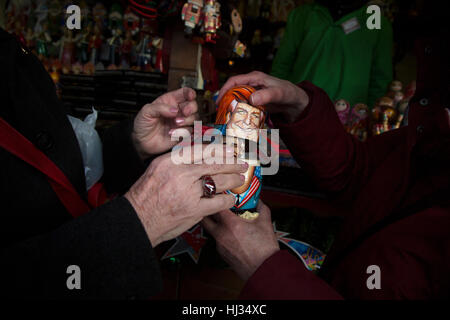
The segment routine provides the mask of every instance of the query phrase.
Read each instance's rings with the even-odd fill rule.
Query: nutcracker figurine
[[[188,0],[188,1],[183,7],[181,16],[183,21],[185,22],[185,31],[188,35],[192,34],[193,29],[196,27],[200,20],[201,15],[203,6],[203,0]]]
[[[125,30],[125,34],[129,31],[130,31],[132,36],[135,36],[139,31],[140,23],[140,19],[132,10],[130,6],[127,8],[123,17],[123,26]]]
[[[234,143],[236,157],[248,163],[249,167],[245,174],[245,181],[242,186],[226,191],[227,193],[235,196],[235,204],[231,210],[237,214],[246,217],[252,217],[251,213],[255,213],[261,188],[262,177],[260,164],[256,155],[253,155],[246,150],[246,145],[257,144],[259,139],[259,131],[263,127],[265,118],[265,106],[254,106],[250,104],[249,99],[255,89],[249,86],[238,86],[227,91],[219,103],[218,113],[216,119],[216,126],[222,133],[228,137],[232,137],[238,143]]]
[[[150,71],[151,70],[152,60],[152,39],[151,39],[149,34],[147,33],[141,32],[140,36],[140,40],[136,47],[137,55],[137,63],[138,67],[142,70]]]
[[[121,67],[125,69],[130,68],[131,64],[131,57],[132,51],[134,44],[134,42],[132,38],[132,34],[130,30],[129,29],[126,33],[125,38],[121,46]]]
[[[220,3],[214,0],[207,0],[204,9],[204,30],[206,34],[205,38],[206,42],[215,43],[215,39],[217,38],[217,31],[221,25],[220,16]]]
[[[94,34],[90,37],[88,47],[88,49],[91,55],[90,57],[90,61],[94,66],[97,63],[100,50],[100,49],[102,45],[103,37],[101,33],[100,27],[96,24],[94,27]]]
[[[65,29],[64,36],[59,40],[60,50],[59,55],[59,59],[61,62],[63,69],[63,73],[68,73],[67,70],[70,70],[75,58],[75,40],[73,37],[72,31],[73,30]]]

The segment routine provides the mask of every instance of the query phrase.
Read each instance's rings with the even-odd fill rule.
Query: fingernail
[[[243,163],[245,164],[241,164],[241,167],[246,170],[247,168],[248,170],[248,165],[249,167],[248,163]]]
[[[176,119],[175,120],[176,124],[180,125],[181,124],[186,120],[178,118]]]
[[[245,180],[245,176],[244,175],[240,175],[240,179],[243,183]]]
[[[171,113],[177,113],[178,112],[178,108],[174,107],[171,107],[170,110]]]
[[[253,105],[257,105],[259,101],[259,94],[255,92],[255,94],[254,92],[251,96],[251,101]]]

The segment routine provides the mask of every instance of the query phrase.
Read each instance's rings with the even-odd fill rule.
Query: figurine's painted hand
[[[177,90],[169,92],[159,97],[151,103],[144,106],[137,115],[134,121],[134,128],[132,133],[132,137],[135,147],[142,159],[145,159],[151,156],[163,153],[167,151],[175,145],[178,141],[171,141],[170,135],[176,128],[185,128],[192,133],[192,125],[197,115],[198,106],[195,99],[197,95],[193,89],[184,87]]]
[[[217,101],[219,101],[226,92],[234,86],[243,85],[249,85],[253,87],[259,88],[250,98],[250,102],[254,105],[265,105],[268,112],[282,114],[287,122],[294,122],[299,116],[309,103],[309,98],[306,92],[297,86],[288,81],[279,79],[258,71],[255,71],[247,74],[235,76],[230,78],[221,89]]]
[[[202,220],[202,224],[209,233],[215,238],[218,252],[222,257],[243,280],[247,280],[258,268],[263,262],[275,253],[280,250],[276,236],[273,229],[271,218],[270,210],[260,199],[258,206],[259,217],[254,220],[246,220],[236,215],[229,210],[222,211],[211,217],[206,217]]]

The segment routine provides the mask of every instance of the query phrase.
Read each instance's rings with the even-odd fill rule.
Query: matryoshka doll
[[[234,141],[235,153],[237,158],[248,163],[249,167],[245,174],[245,181],[242,186],[227,191],[227,193],[234,195],[236,200],[235,204],[231,210],[237,214],[245,218],[251,219],[257,217],[256,209],[261,189],[262,176],[261,173],[261,167],[257,156],[248,152],[247,145],[257,145],[259,141],[259,131],[263,127],[265,118],[265,106],[253,106],[250,102],[250,96],[256,90],[252,87],[248,86],[237,86],[227,91],[220,101],[215,125],[222,133],[227,136],[227,144],[230,139]]]
[[[366,104],[359,103],[354,106],[351,112],[347,128],[348,132],[357,137],[359,140],[364,141],[367,139],[368,133],[368,129],[369,123],[368,125],[369,109]]]
[[[350,110],[350,103],[343,99],[340,99],[335,102],[335,108],[341,122],[344,126],[346,126],[348,121]]]

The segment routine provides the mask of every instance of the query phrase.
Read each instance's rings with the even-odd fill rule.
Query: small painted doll
[[[344,126],[346,126],[348,121],[350,110],[350,105],[347,101],[343,99],[340,99],[335,102],[335,108],[341,122]]]

